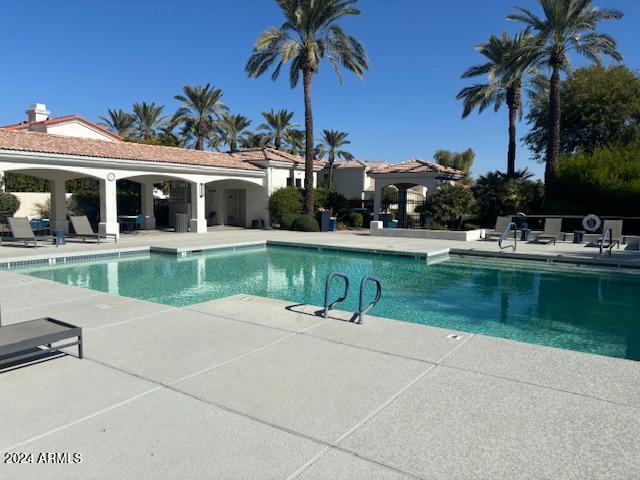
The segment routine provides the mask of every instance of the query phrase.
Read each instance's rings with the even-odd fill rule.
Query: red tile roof
[[[357,160],[351,160],[349,161],[340,161],[334,163],[334,169],[359,168],[364,168],[368,171],[374,169],[375,169],[389,165],[385,162],[373,162]]]
[[[453,168],[443,166],[439,164],[419,159],[415,159],[395,164],[386,164],[375,169],[370,173],[375,174],[387,174],[410,173],[438,173],[459,176],[465,176],[464,172]]]
[[[305,164],[305,158],[297,155],[271,148],[253,148],[251,149],[243,149],[233,152],[228,153],[231,157],[246,162],[273,161],[278,162],[294,163]],[[323,166],[325,162],[318,160],[314,161],[315,166]]]
[[[193,165],[255,171],[261,169],[257,166],[237,158],[232,154],[216,152],[191,150],[182,148],[151,145],[127,142],[115,142],[104,140],[90,139],[57,135],[28,131],[14,131],[0,128],[0,150],[7,150],[57,154],[86,157],[95,157],[157,163],[167,163]]]
[[[0,127],[7,130],[20,131],[28,130],[33,126],[47,126],[70,122],[71,121],[78,121],[86,124],[115,139],[116,140],[123,140],[122,137],[111,131],[76,114],[69,115],[53,118],[37,122],[29,122],[25,121],[17,124],[9,125]]]

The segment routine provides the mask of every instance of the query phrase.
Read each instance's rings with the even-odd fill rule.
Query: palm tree
[[[182,106],[177,111],[173,117],[172,122],[173,125],[183,124],[183,135],[189,134],[195,140],[195,150],[203,150],[205,140],[214,127],[214,119],[219,118],[219,112],[226,111],[226,107],[220,100],[223,94],[221,89],[213,87],[208,84],[204,86],[193,86],[188,84],[183,86],[183,91],[184,95],[177,95],[173,98],[182,102]]]
[[[246,66],[249,77],[256,78],[265,73],[272,65],[277,64],[272,74],[272,79],[276,81],[284,64],[291,62],[289,78],[292,88],[296,87],[302,73],[305,107],[305,203],[307,213],[314,214],[313,176],[314,142],[311,90],[313,76],[318,70],[322,60],[326,58],[333,68],[341,82],[340,65],[361,77],[368,68],[368,59],[363,46],[355,37],[348,35],[338,23],[342,18],[360,15],[360,11],[354,7],[358,0],[276,0],[284,16],[284,22],[279,28],[270,27],[259,36]]]
[[[561,114],[560,81],[560,71],[569,68],[571,50],[598,64],[602,56],[606,55],[618,61],[623,58],[617,50],[616,41],[608,34],[598,33],[596,29],[599,22],[609,20],[616,20],[623,17],[623,13],[614,9],[600,9],[592,5],[592,0],[539,0],[544,13],[543,17],[539,17],[529,10],[521,7],[516,7],[517,12],[508,16],[510,20],[522,22],[539,34],[535,51],[541,62],[549,66],[551,70],[549,105],[549,134],[546,157],[545,182],[545,205],[547,209],[554,194],[560,150]]]
[[[260,149],[268,147],[270,142],[270,138],[267,134],[248,131],[246,131],[241,137],[239,141],[241,148],[260,148]]]
[[[265,119],[266,123],[259,126],[258,129],[268,131],[266,135],[271,142],[272,140],[276,150],[282,150],[283,137],[288,130],[298,125],[291,123],[294,113],[283,109],[277,112],[276,113],[273,109],[268,112],[263,112],[262,114]]]
[[[100,116],[101,122],[98,124],[123,137],[127,137],[131,135],[133,130],[133,126],[136,119],[134,115],[121,109],[117,110],[108,109],[108,118],[104,116]]]
[[[143,140],[148,141],[153,140],[158,134],[160,130],[164,125],[164,121],[165,117],[162,115],[164,106],[153,103],[133,103],[133,109],[135,117],[135,121],[133,126],[136,137]]]
[[[488,42],[477,46],[478,52],[485,56],[489,61],[480,65],[473,66],[463,74],[461,78],[470,78],[480,76],[486,76],[488,83],[472,85],[461,90],[456,98],[464,103],[463,118],[469,116],[472,111],[477,110],[481,112],[492,105],[496,113],[505,102],[509,113],[509,138],[507,162],[507,174],[510,178],[515,172],[516,146],[517,137],[516,132],[516,117],[522,118],[523,109],[522,96],[522,88],[529,76],[537,73],[536,56],[533,47],[535,39],[527,31],[516,34],[513,38],[506,32],[499,37],[492,34]]]
[[[305,153],[305,149],[304,145],[305,139],[305,131],[296,129],[288,129],[285,133],[283,138],[287,147],[286,150],[290,153],[294,155],[303,156]]]
[[[251,123],[251,120],[242,115],[223,114],[218,123],[218,131],[221,138],[225,144],[229,147],[230,151],[237,151],[239,141],[245,129],[247,129]]]
[[[347,138],[349,134],[348,133],[335,130],[329,130],[325,129],[322,136],[321,143],[324,147],[328,156],[329,174],[328,185],[329,189],[332,189],[333,183],[333,168],[336,158],[340,158],[346,160],[351,160],[354,158],[352,154],[339,148],[352,143]]]

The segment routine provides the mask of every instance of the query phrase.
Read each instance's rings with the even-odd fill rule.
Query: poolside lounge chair
[[[555,245],[557,240],[562,236],[561,228],[562,224],[562,218],[546,218],[545,220],[544,229],[543,233],[536,235],[535,241],[542,243],[546,241],[547,244],[551,244]]]
[[[92,239],[97,240],[98,245],[103,237],[104,238],[113,237],[117,244],[117,234],[101,234],[94,232],[94,231],[86,215],[82,216],[68,216],[71,222],[75,233],[73,236],[77,238],[82,238],[83,242],[87,239]]]
[[[623,220],[604,220],[602,230],[604,234],[610,227],[611,231],[611,238],[610,236],[602,247],[611,250],[615,245],[619,250],[622,239]],[[602,243],[602,239],[598,239],[591,245],[598,246]]]
[[[3,238],[0,235],[0,245],[4,242],[24,242],[25,246],[28,246],[31,242],[36,249],[38,239],[44,240],[49,238],[47,236],[41,237],[36,236],[27,217],[9,217],[8,220],[12,236]]]
[[[491,231],[486,231],[484,237],[485,240],[498,240],[504,231],[511,222],[513,216],[499,216],[496,220],[495,230]]]

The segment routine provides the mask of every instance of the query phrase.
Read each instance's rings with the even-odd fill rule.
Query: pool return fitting
[[[379,302],[382,294],[382,288],[380,279],[371,275],[366,275],[360,282],[358,311],[356,311],[350,321],[359,324],[363,324],[365,314]],[[344,273],[338,272],[333,272],[327,276],[325,281],[324,298],[324,302],[322,315],[325,319],[328,315],[329,310],[333,309],[336,305],[346,300],[348,296],[350,287],[349,279]],[[342,295],[337,299],[330,303],[329,298],[331,284],[334,278],[341,278],[344,282],[344,290]],[[374,299],[365,305],[365,294],[367,283],[373,282],[376,286],[376,293]]]

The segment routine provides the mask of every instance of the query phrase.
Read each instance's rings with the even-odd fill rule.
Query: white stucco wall
[[[334,169],[333,176],[333,185],[337,192],[343,195],[350,200],[361,199],[362,193],[365,189],[365,173],[364,168],[348,168]],[[328,168],[326,171],[326,178],[328,178]]]
[[[46,133],[59,135],[95,139],[111,141],[117,141],[112,137],[107,135],[83,123],[76,121],[67,122],[53,125],[46,126]]]
[[[50,193],[46,192],[42,193],[30,192],[10,192],[20,199],[20,207],[14,216],[19,217],[29,217],[31,218],[40,216],[36,206],[38,204],[45,204],[50,198]],[[66,194],[67,199],[71,197],[71,194]]]

